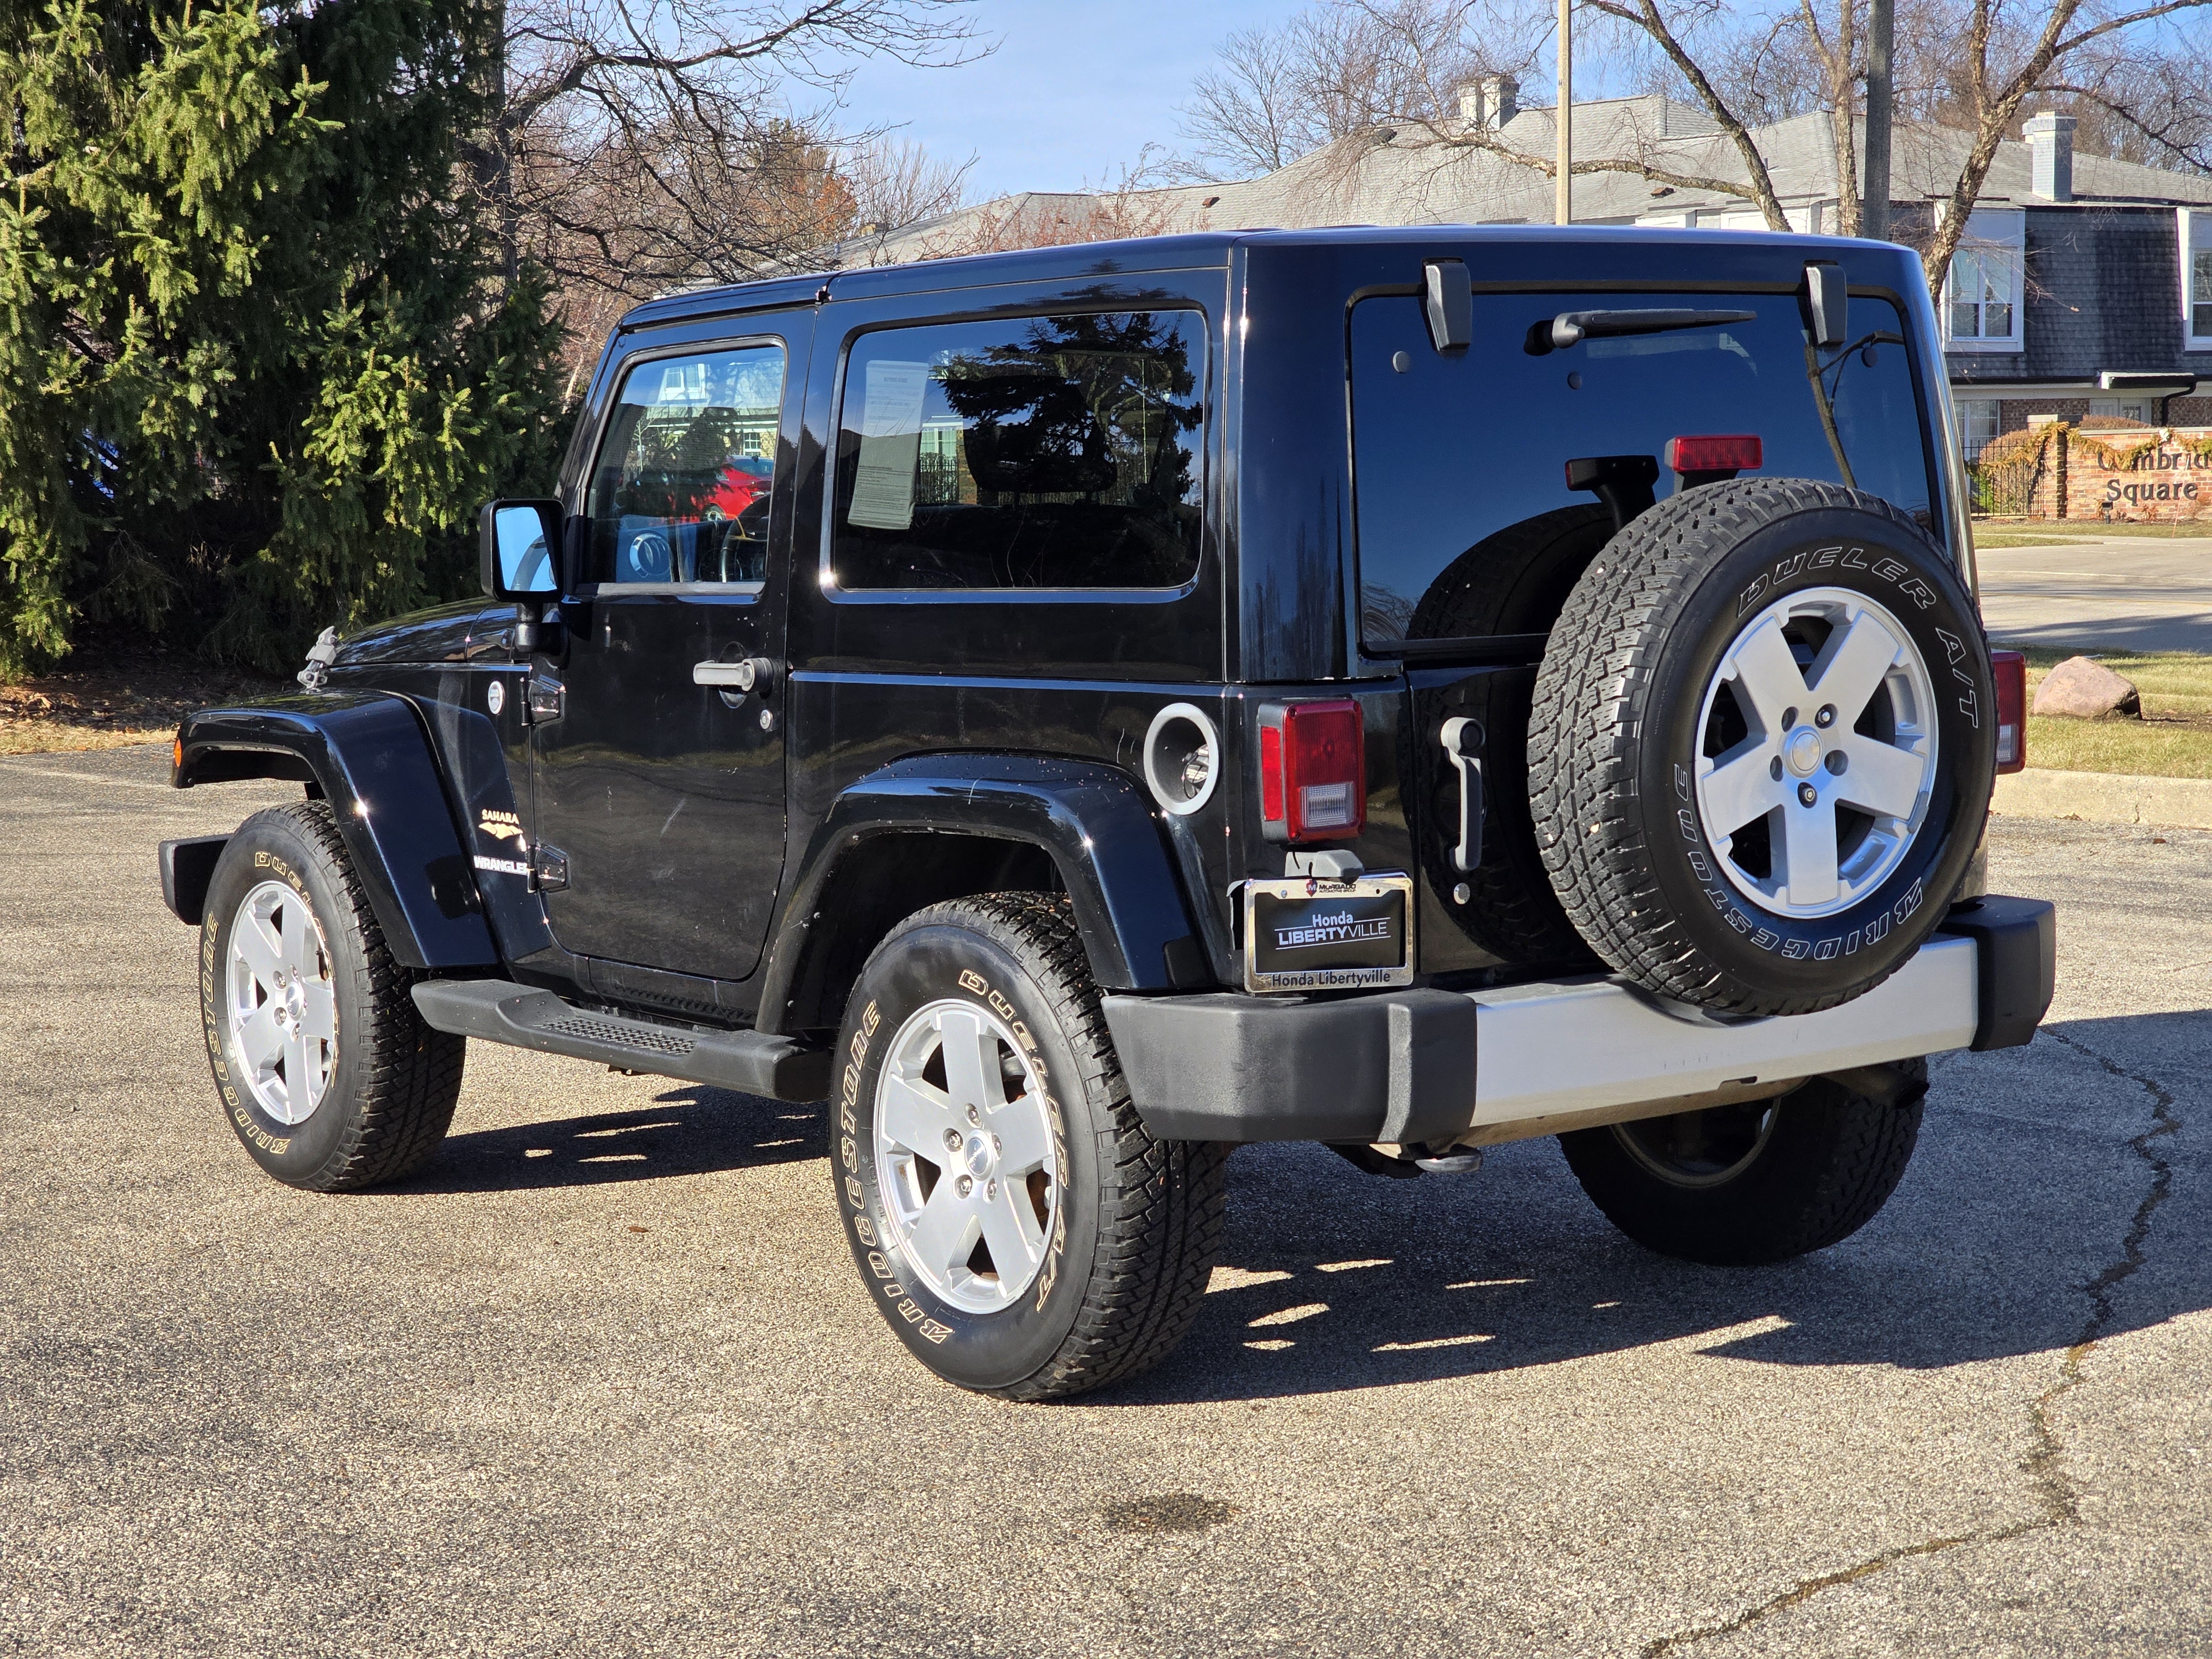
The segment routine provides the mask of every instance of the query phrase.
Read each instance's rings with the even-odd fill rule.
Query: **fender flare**
[[[404,966],[420,969],[484,967],[499,962],[466,850],[456,829],[428,735],[412,703],[392,692],[354,690],[274,698],[258,703],[194,711],[179,725],[171,782],[178,788],[247,778],[288,778],[315,785],[329,804],[392,956]]]
[[[800,984],[817,923],[834,918],[834,908],[824,908],[840,870],[866,842],[882,835],[919,831],[1013,841],[1038,848],[1050,857],[1068,894],[1095,981],[1106,990],[1162,991],[1212,987],[1215,980],[1155,807],[1134,780],[1114,766],[1031,755],[969,753],[908,757],[867,775],[843,789],[808,841],[773,938],[762,991],[758,1030],[776,1033]]]

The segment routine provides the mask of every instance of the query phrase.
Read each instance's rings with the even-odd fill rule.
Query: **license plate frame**
[[[1387,988],[1408,985],[1413,980],[1415,956],[1413,883],[1406,873],[1381,873],[1340,882],[1316,877],[1246,881],[1239,896],[1239,919],[1245,988],[1248,992],[1276,994],[1353,988]],[[1294,965],[1309,951],[1318,958],[1311,968]],[[1308,940],[1292,936],[1318,931],[1326,936]],[[1368,924],[1379,920],[1389,923],[1378,934]],[[1340,959],[1347,953],[1370,959],[1348,963]]]

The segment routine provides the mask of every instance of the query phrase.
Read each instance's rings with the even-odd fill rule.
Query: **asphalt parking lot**
[[[477,1045],[442,1161],[408,1185],[349,1199],[302,1195],[259,1176],[216,1114],[196,1027],[191,934],[161,910],[152,866],[156,839],[221,829],[289,790],[254,784],[172,793],[159,750],[0,760],[0,1652],[41,1655],[1572,1655],[2204,1654],[2212,1628],[2212,834],[1997,819],[1996,884],[2061,904],[2060,997],[2031,1049],[1940,1060],[1919,1153],[1892,1205],[1844,1246],[1778,1270],[1708,1270],[1650,1257],[1609,1230],[1547,1141],[1502,1149],[1478,1176],[1387,1182],[1308,1146],[1244,1150],[1234,1158],[1229,1251],[1194,1336],[1148,1378],[1069,1407],[1012,1407],[942,1387],[909,1362],[858,1291],[831,1214],[819,1113]]]
[[[2108,651],[2212,653],[2212,538],[2094,538],[2094,526],[2075,532],[2091,538],[2046,546],[1978,548],[1980,605],[1992,637],[2008,645],[2063,649],[2101,647]],[[2067,528],[2053,523],[2048,529],[2055,538],[2067,535]]]

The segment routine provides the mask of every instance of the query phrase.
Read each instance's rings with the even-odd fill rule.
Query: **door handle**
[[[691,676],[695,684],[745,694],[758,690],[765,692],[772,680],[773,666],[763,659],[746,658],[733,661],[709,660],[695,663]]]
[[[1483,775],[1479,751],[1486,736],[1480,721],[1468,717],[1455,717],[1443,721],[1440,741],[1447,757],[1459,775],[1457,841],[1450,854],[1454,868],[1462,873],[1471,872],[1482,862]]]

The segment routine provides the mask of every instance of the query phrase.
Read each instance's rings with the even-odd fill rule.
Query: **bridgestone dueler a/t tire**
[[[1537,679],[1530,731],[1529,793],[1547,870],[1573,926],[1607,963],[1659,994],[1746,1016],[1792,1014],[1826,1009],[1871,991],[1906,960],[1942,920],[1980,837],[1993,781],[1995,699],[1986,644],[1975,611],[1947,556],[1909,518],[1875,497],[1820,481],[1776,479],[1730,481],[1686,490],[1646,511],[1613,538],[1578,580],[1552,634]],[[1875,601],[1907,631],[1933,683],[1936,765],[1919,825],[1894,869],[1843,911],[1805,918],[1756,905],[1722,871],[1692,792],[1705,689],[1748,618],[1796,591],[1843,588]]]
[[[256,813],[229,839],[212,875],[204,911],[199,963],[205,1043],[225,1118],[247,1152],[266,1173],[291,1186],[323,1192],[359,1189],[405,1176],[430,1159],[450,1125],[463,1074],[466,1041],[425,1025],[408,994],[416,975],[393,961],[326,803],[311,801]],[[242,1063],[229,1038],[223,991],[232,933],[240,903],[255,887],[273,879],[291,887],[311,908],[330,951],[337,1054],[324,1097],[303,1122],[287,1125],[264,1112],[240,1077]]]
[[[1567,1161],[1588,1194],[1623,1233],[1659,1254],[1713,1265],[1759,1265],[1784,1261],[1835,1244],[1858,1231],[1877,1213],[1900,1181],[1917,1142],[1926,1089],[1926,1062],[1915,1060],[1885,1068],[1893,1079],[1881,1101],[1855,1091],[1833,1079],[1815,1079],[1774,1103],[1771,1128],[1743,1167],[1716,1183],[1688,1184],[1669,1179],[1633,1150],[1631,1139],[1679,1121],[1607,1126],[1559,1136]],[[1759,1115],[1765,1103],[1683,1115]]]
[[[903,921],[873,951],[852,994],[841,1036],[831,1170],[848,1242],[866,1292],[902,1341],[937,1375],[965,1388],[1024,1401],[1064,1398],[1129,1377],[1155,1364],[1181,1341],[1198,1312],[1219,1249],[1224,1207],[1226,1146],[1154,1139],[1132,1107],[1067,900],[1042,893],[1003,893],[935,904]],[[1048,1235],[1043,1269],[1016,1304],[994,1312],[969,1312],[934,1293],[915,1269],[887,1217],[875,1147],[878,1081],[894,1035],[924,1006],[964,1000],[1013,1032],[1052,1103],[1061,1182],[1060,1225]]]

